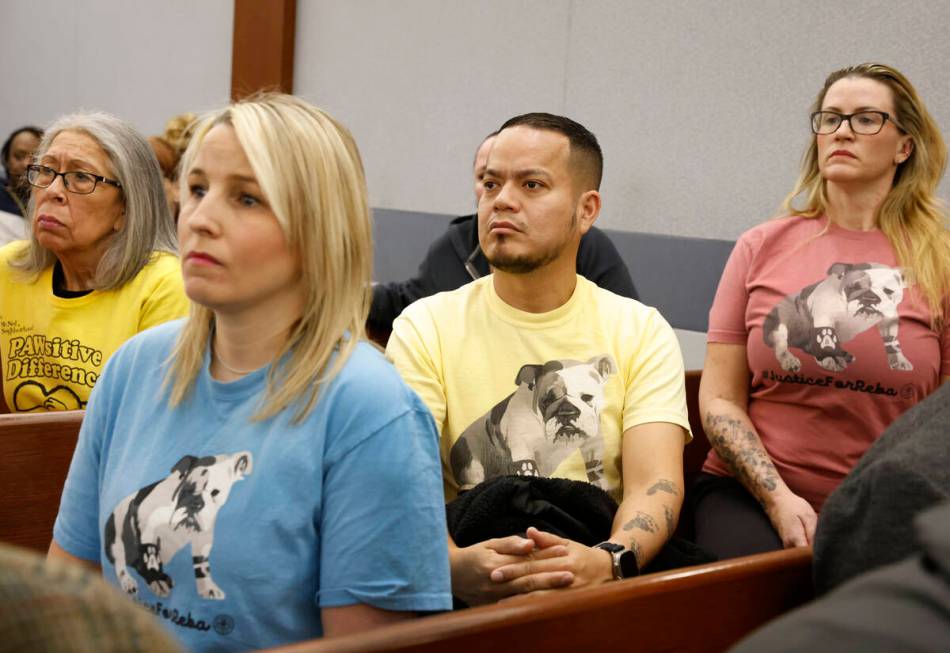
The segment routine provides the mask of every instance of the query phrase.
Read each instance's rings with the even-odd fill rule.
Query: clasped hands
[[[773,499],[771,503],[765,507],[766,512],[776,531],[779,535],[785,548],[801,546],[809,546],[813,544],[818,517],[814,509],[805,499],[786,490]]]
[[[611,554],[601,549],[594,548],[529,526],[525,537],[513,536],[492,539],[463,548],[456,548],[450,555],[453,593],[470,606],[494,602],[510,596],[592,585],[613,579]]]

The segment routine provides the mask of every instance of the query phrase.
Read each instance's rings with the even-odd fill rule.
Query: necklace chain
[[[234,374],[243,376],[249,374],[257,368],[250,370],[239,370],[232,367],[225,363],[217,352],[212,346],[212,352],[216,361],[226,370]]]

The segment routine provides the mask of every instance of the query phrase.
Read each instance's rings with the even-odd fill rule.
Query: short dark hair
[[[603,154],[596,136],[582,125],[566,117],[542,112],[535,112],[515,116],[506,121],[498,130],[498,133],[510,127],[524,126],[539,130],[552,131],[566,136],[569,142],[571,164],[577,172],[589,177],[589,187],[582,190],[599,190],[603,169]]]
[[[25,126],[17,129],[11,133],[4,143],[0,152],[0,157],[2,157],[2,164],[5,170],[6,169],[7,161],[13,141],[19,134],[26,132],[31,133],[39,139],[42,139],[43,135],[43,131],[39,128],[34,126]]]

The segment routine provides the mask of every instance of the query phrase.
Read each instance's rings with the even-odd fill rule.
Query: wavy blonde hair
[[[892,187],[877,210],[878,225],[895,250],[897,260],[906,272],[910,282],[917,284],[931,312],[933,329],[939,329],[946,319],[950,292],[950,234],[945,206],[935,193],[946,167],[947,149],[939,128],[909,80],[894,68],[878,63],[864,63],[835,71],[829,75],[815,101],[812,111],[820,110],[827,91],[835,82],[848,77],[868,78],[882,83],[892,90],[896,120],[914,141],[910,157],[898,166]],[[828,206],[825,181],[821,176],[818,165],[817,139],[813,139],[803,158],[799,177],[793,190],[784,201],[782,208],[788,214],[811,218],[823,216]],[[805,204],[799,209],[794,202],[802,194]]]
[[[268,374],[266,391],[254,420],[267,419],[295,404],[294,423],[304,419],[316,403],[320,389],[335,378],[363,335],[369,306],[372,269],[372,232],[363,167],[357,147],[349,131],[325,112],[291,95],[265,94],[253,96],[202,118],[182,159],[181,191],[183,198],[188,191],[186,177],[209,130],[221,123],[232,126],[270,207],[301,263],[302,286],[305,292],[304,311],[275,360]],[[213,328],[214,312],[195,303],[175,345],[166,382],[171,386],[171,405],[178,405],[188,396],[203,364]]]

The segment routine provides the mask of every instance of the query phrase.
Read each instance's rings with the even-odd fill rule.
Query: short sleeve
[[[425,329],[423,320],[427,323],[431,322],[431,316],[416,304],[410,308],[394,322],[393,330],[387,345],[386,356],[394,365],[403,379],[421,398],[432,414],[439,432],[442,432],[447,413],[445,392],[441,374],[428,348],[428,344],[437,343],[438,339],[435,329]]]
[[[324,473],[323,498],[319,528],[321,541],[320,580],[317,601],[321,608],[365,603],[381,609],[400,611],[430,611],[451,609],[451,596],[446,525],[437,437],[431,417],[418,399],[405,392],[410,408],[347,450],[329,452]]]
[[[709,325],[707,337],[708,342],[728,344],[747,344],[747,333],[745,318],[749,298],[747,282],[752,256],[751,248],[746,238],[741,238],[733,249],[722,274],[709,316]]]
[[[623,431],[647,422],[668,422],[682,426],[687,432],[689,441],[691,436],[686,407],[684,363],[677,339],[673,330],[655,309],[651,309],[650,315],[644,322],[644,332],[636,355],[627,370],[623,419]]]

